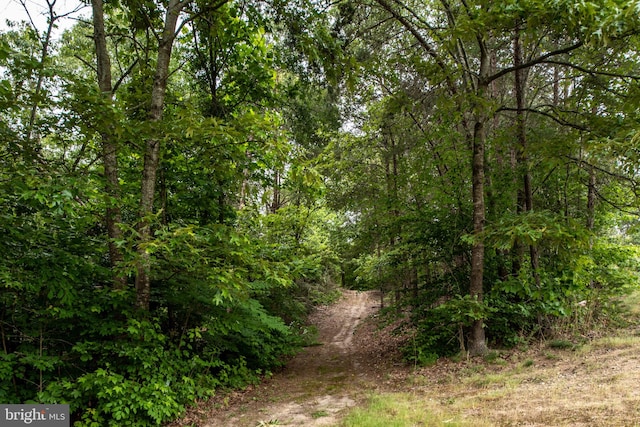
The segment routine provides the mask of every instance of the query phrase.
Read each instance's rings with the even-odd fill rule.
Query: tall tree
[[[120,204],[121,203],[117,156],[118,152],[118,146],[113,129],[113,123],[107,123],[104,129],[100,132],[102,141],[102,153],[104,172],[106,183],[106,200],[107,205],[105,219],[109,242],[109,255],[114,278],[114,284],[117,289],[125,289],[127,282],[126,275],[119,271],[124,260],[124,256],[117,242],[124,240],[121,227],[122,219]],[[104,108],[108,111],[112,108],[113,92],[110,54],[108,50],[104,19],[104,10],[102,0],[92,0],[93,27],[94,31],[93,38],[96,54],[96,69],[98,86],[106,104]]]
[[[470,268],[468,294],[481,306],[487,286],[485,275],[486,266],[485,237],[487,182],[507,181],[487,174],[486,158],[492,158],[501,131],[497,117],[503,111],[516,111],[515,139],[517,146],[522,206],[523,212],[533,212],[533,184],[529,170],[526,115],[528,111],[526,94],[530,93],[526,75],[533,69],[546,69],[546,64],[563,64],[572,68],[571,57],[592,41],[595,28],[623,36],[623,32],[610,25],[609,16],[620,16],[618,6],[603,7],[595,16],[590,5],[573,6],[574,15],[570,16],[557,9],[566,5],[557,3],[529,2],[510,7],[484,2],[434,1],[425,6],[410,1],[396,2],[379,0],[370,3],[360,2],[364,25],[396,34],[378,54],[361,47],[359,55],[383,56],[395,51],[410,52],[413,63],[402,59],[397,62],[398,74],[422,80],[427,88],[417,95],[427,98],[439,109],[447,108],[457,119],[458,134],[463,138],[457,143],[458,150],[466,148],[470,168],[459,172],[468,173],[468,193],[472,212],[470,226]],[[473,355],[487,352],[483,315],[480,311],[474,319],[469,340],[469,350]],[[539,282],[538,269],[539,257],[535,243],[529,241],[530,252],[529,256],[535,281]],[[529,37],[531,49],[525,55],[520,37]],[[392,90],[406,91],[402,77],[397,77],[398,82]],[[509,85],[499,82],[513,80],[513,91],[504,91]],[[389,79],[378,90],[389,91]],[[365,36],[376,43],[375,31]],[[424,126],[433,126],[433,116],[425,122]],[[390,18],[398,24],[394,27],[387,24]],[[538,31],[542,24],[547,30],[543,34]],[[438,97],[435,93],[446,94],[446,99]],[[565,19],[561,25],[558,20],[559,15]],[[375,14],[376,8],[384,14]],[[498,93],[496,83],[503,91]],[[509,99],[515,98],[515,107]],[[510,211],[515,206],[506,206]]]
[[[136,307],[144,311],[148,311],[151,293],[151,263],[147,245],[151,238],[152,234],[150,218],[154,211],[154,201],[160,155],[161,139],[158,134],[147,138],[145,142],[144,159],[141,186],[138,230],[139,236],[137,246],[138,259],[136,267]],[[178,0],[170,0],[165,11],[164,27],[158,38],[158,49],[148,118],[151,123],[159,123],[162,119],[166,92],[168,83],[171,55],[181,12],[188,3]]]

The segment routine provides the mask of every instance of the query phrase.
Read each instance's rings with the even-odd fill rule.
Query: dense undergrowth
[[[0,271],[4,284],[0,299],[0,328],[2,344],[0,355],[0,400],[4,403],[69,403],[75,426],[136,426],[157,425],[180,416],[187,405],[211,395],[221,388],[238,387],[262,378],[313,337],[304,326],[305,315],[314,304],[323,302],[332,286],[332,255],[317,235],[312,245],[304,236],[296,242],[276,232],[278,223],[294,220],[282,213],[267,217],[271,227],[266,233],[258,221],[239,218],[235,225],[207,225],[159,226],[151,245],[155,256],[151,308],[147,313],[135,310],[133,286],[118,290],[112,286],[110,269],[105,265],[105,243],[92,231],[97,224],[87,220],[89,205],[77,205],[71,196],[60,203],[60,209],[46,209],[45,203],[56,195],[40,194],[53,189],[45,186],[35,195],[2,199],[3,212],[21,211],[20,215],[3,214]]]
[[[555,337],[568,337],[579,340],[594,335],[596,331],[624,325],[630,318],[624,315],[629,306],[622,303],[638,290],[638,258],[640,251],[632,236],[594,240],[587,235],[574,232],[562,241],[542,237],[538,243],[540,250],[550,252],[534,273],[526,262],[517,274],[501,274],[513,261],[499,256],[497,251],[491,258],[487,270],[487,280],[490,284],[482,301],[470,297],[467,292],[469,268],[468,264],[459,264],[457,268],[446,267],[439,271],[437,266],[431,271],[430,276],[418,277],[412,264],[382,257],[372,260],[366,259],[357,272],[355,284],[365,288],[382,288],[386,295],[387,306],[381,319],[387,324],[404,318],[396,332],[410,337],[403,351],[406,360],[412,364],[430,365],[440,358],[467,354],[471,326],[478,319],[483,319],[488,344],[491,349],[511,348],[523,344]],[[400,246],[392,256],[407,259]],[[413,277],[410,281],[399,282],[396,277]],[[388,282],[383,285],[378,281],[379,277],[388,278]]]
[[[405,358],[413,364],[428,365],[435,362],[439,357],[447,357],[466,353],[470,327],[476,319],[483,318],[490,348],[510,348],[535,341],[560,337],[575,340],[584,340],[594,336],[599,330],[604,331],[626,325],[632,317],[627,316],[629,305],[623,302],[638,292],[638,274],[637,267],[638,247],[633,245],[607,243],[594,246],[589,252],[575,256],[569,267],[559,270],[544,272],[539,283],[535,283],[529,273],[496,281],[481,303],[467,296],[446,296],[439,292],[417,291],[418,296],[401,300],[398,304],[408,316],[399,333],[408,333],[412,336],[404,350]],[[396,309],[388,312],[393,316]]]

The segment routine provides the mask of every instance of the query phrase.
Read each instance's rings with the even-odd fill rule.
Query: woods
[[[376,230],[353,265],[355,277],[369,283],[380,282],[414,298],[407,303],[423,343],[416,357],[426,360],[460,350],[480,355],[487,351],[487,341],[502,343],[518,339],[517,334],[546,333],[558,317],[581,314],[575,303],[587,300],[599,314],[621,288],[634,283],[633,236],[614,229],[632,218],[623,213],[634,200],[621,157],[599,158],[607,163],[595,173],[591,151],[616,139],[634,138],[629,111],[612,113],[601,96],[607,93],[630,107],[637,81],[634,62],[625,47],[632,43],[637,23],[630,19],[633,3],[612,4],[540,2],[516,2],[507,4],[434,2],[425,8],[413,3],[377,1],[353,11],[353,55],[361,59],[362,96],[371,106],[362,116],[361,134],[352,132],[334,143],[334,157],[340,166],[335,189],[327,193],[348,195],[349,179],[357,186],[357,178],[344,173],[352,164],[372,159],[370,151],[354,155],[348,152],[354,144],[368,145],[377,156],[361,174],[369,186],[376,182],[377,200],[389,200],[393,214],[382,204],[335,200],[336,206],[348,206],[361,214],[360,224]],[[631,254],[627,264],[605,259],[615,252]],[[358,30],[371,28],[366,40],[376,48],[360,43]],[[608,276],[615,270],[619,282],[603,279],[600,275]],[[593,222],[602,213],[613,221]],[[607,198],[613,191],[616,201]]]
[[[380,290],[390,316],[405,316],[404,331],[414,337],[405,357],[418,365],[458,353],[479,356],[494,348],[563,333],[577,333],[614,322],[620,297],[638,286],[639,65],[637,56],[640,3],[629,1],[514,0],[505,2],[360,0],[329,3],[310,1],[92,1],[68,30],[54,31],[66,14],[48,1],[48,24],[41,29],[33,22],[8,22],[0,34],[0,254],[0,356],[0,402],[70,403],[75,425],[158,425],[180,416],[187,406],[220,390],[257,381],[284,364],[287,358],[313,339],[304,319],[314,305],[332,300],[337,287]]]

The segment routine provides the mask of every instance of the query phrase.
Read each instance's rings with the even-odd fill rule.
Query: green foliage
[[[265,369],[276,364],[286,338],[282,338],[279,349],[275,335],[287,336],[289,330],[276,318],[268,316],[255,301],[243,307],[239,303],[235,315],[229,315],[227,319],[185,330],[178,340],[160,331],[159,319],[139,321],[132,319],[116,330],[108,342],[97,336],[91,341],[78,342],[68,356],[86,363],[83,373],[74,379],[62,379],[50,385],[38,396],[38,400],[48,402],[71,401],[72,412],[80,414],[82,421],[79,425],[159,425],[182,414],[186,405],[209,396],[219,387],[236,387],[256,379]]]
[[[338,296],[337,282],[364,289],[379,289],[408,311],[415,336],[405,355],[416,364],[427,364],[465,348],[469,326],[482,319],[492,345],[513,345],[525,337],[562,327],[578,331],[615,318],[620,295],[637,288],[637,229],[638,89],[631,76],[637,75],[637,5],[633,2],[528,1],[446,2],[415,9],[397,2],[381,8],[347,2],[319,11],[314,2],[272,2],[268,4],[192,2],[185,6],[193,19],[175,40],[162,121],[148,121],[163,9],[159,2],[107,2],[105,18],[114,92],[107,97],[97,89],[92,25],[81,22],[57,42],[27,26],[13,26],[0,37],[0,357],[0,402],[69,402],[79,425],[158,425],[182,415],[186,405],[211,395],[217,388],[238,386],[267,374],[302,345],[314,344],[317,335],[303,320],[312,305],[329,303]],[[485,125],[486,228],[472,236],[471,159],[476,124]],[[154,213],[140,217],[141,170],[148,141],[160,144]],[[536,62],[525,74],[526,119],[515,110],[512,65],[516,27],[524,56]],[[483,301],[469,297],[470,245],[485,244]],[[151,309],[136,311],[136,275],[141,264],[150,269]],[[502,73],[485,93],[477,93],[480,52],[495,58],[490,72]],[[118,189],[106,188],[104,141],[115,151]],[[121,235],[109,243],[106,210],[118,211]],[[150,224],[152,237],[141,242],[140,224]],[[532,185],[527,195],[522,181],[526,176]],[[522,123],[526,140],[516,137]]]
[[[525,245],[543,245],[549,249],[566,250],[570,244],[575,248],[577,243],[584,243],[586,231],[580,229],[575,220],[566,220],[553,212],[545,211],[530,211],[516,215],[504,214],[495,222],[486,228],[483,235],[477,237],[482,239],[489,245],[498,250],[510,250],[516,242]],[[463,240],[472,243],[472,237],[464,235]]]
[[[561,328],[561,333],[585,333],[598,324],[607,324],[620,313],[620,297],[636,289],[638,277],[637,264],[638,248],[604,239],[591,240],[591,249],[585,240],[590,238],[562,225],[548,225],[541,226],[519,225],[508,228],[509,232],[497,233],[494,228],[489,228],[487,241],[492,242],[495,237],[506,238],[508,243],[513,236],[511,231],[518,227],[522,230],[517,239],[533,235],[531,229],[535,230],[535,240],[540,248],[555,255],[545,260],[537,272],[538,282],[526,262],[519,274],[493,283],[480,307],[471,299],[458,297],[451,299],[423,290],[414,310],[415,337],[404,350],[406,359],[416,363],[429,363],[434,356],[450,356],[463,348],[466,328],[476,319],[484,318],[488,338],[494,345],[513,346],[537,334],[547,335],[555,328]]]
[[[230,377],[246,375],[242,365],[231,367],[213,358],[203,359],[210,355],[193,353],[191,342],[184,343],[184,348],[167,346],[167,336],[160,333],[152,322],[131,321],[119,331],[119,338],[110,342],[88,341],[76,344],[70,355],[94,362],[95,371],[82,374],[73,380],[62,380],[51,385],[37,397],[44,402],[72,401],[72,411],[80,415],[82,421],[77,425],[158,425],[181,414],[186,404],[193,402],[195,398],[202,398],[210,395],[217,386]],[[218,375],[199,375],[194,379],[194,372],[204,372],[218,370]]]
[[[183,32],[176,43],[177,63],[168,87],[164,121],[151,125],[147,120],[157,47],[152,33],[162,25],[158,4],[146,2],[143,15],[124,4],[105,4],[115,94],[112,99],[98,92],[95,81],[91,28],[83,23],[64,35],[65,45],[51,50],[45,63],[39,61],[42,45],[33,30],[17,29],[0,38],[0,107],[0,209],[0,253],[0,338],[0,401],[11,403],[30,401],[70,403],[76,426],[160,425],[179,416],[194,400],[208,398],[220,387],[237,387],[257,380],[282,364],[284,358],[317,337],[303,322],[311,306],[334,299],[337,257],[322,226],[335,219],[316,202],[323,193],[322,180],[302,149],[294,150],[279,111],[272,107],[278,98],[272,39],[265,33],[266,20],[260,11],[232,2],[195,21],[200,44],[196,47],[193,36]],[[143,219],[153,227],[152,238],[140,244],[138,205],[144,142],[153,136],[163,144],[155,212]],[[134,308],[136,268],[141,252],[150,257],[152,290],[150,311],[141,313]],[[116,152],[120,194],[107,191],[102,164],[102,140],[110,137]],[[124,257],[113,266],[104,221],[106,207],[120,209],[123,235],[113,242]],[[287,201],[275,212],[265,213],[262,202],[278,184]],[[208,75],[218,86],[213,94],[204,74],[214,66],[219,73]],[[123,288],[113,284],[114,273],[127,279]],[[204,61],[210,48],[215,50],[215,62]],[[286,170],[275,184],[273,170]],[[41,75],[41,93],[35,92]],[[293,153],[301,159],[290,164]]]
[[[451,356],[457,353],[466,347],[465,330],[477,320],[490,318],[494,308],[467,295],[463,296],[459,295],[440,304],[425,307],[417,312],[415,323],[416,328],[414,337],[403,350],[404,355],[407,360],[421,365],[433,363],[438,357]]]
[[[258,255],[260,259],[289,260],[287,273],[292,280],[289,288],[274,289],[270,294],[258,295],[259,300],[271,311],[279,312],[287,322],[299,323],[314,305],[328,302],[337,295],[336,288],[338,256],[331,246],[329,232],[325,227],[336,220],[335,216],[320,206],[291,205],[280,208],[277,212],[259,218],[247,219],[245,223],[247,233],[254,236],[261,235],[262,247]]]
[[[256,298],[266,298],[271,289],[286,286],[290,280],[284,264],[250,256],[255,246],[225,227],[201,229],[195,227],[158,233],[148,249],[161,257],[171,254],[175,263],[161,262],[158,271],[173,271],[174,276],[155,296],[156,318],[137,320],[130,311],[131,295],[127,292],[110,291],[92,284],[96,277],[91,264],[94,260],[83,257],[73,264],[73,248],[67,243],[65,252],[52,254],[43,260],[35,254],[31,264],[26,249],[16,253],[29,272],[32,286],[20,281],[16,261],[9,259],[2,264],[4,323],[12,328],[3,333],[4,354],[0,362],[3,401],[14,402],[33,400],[48,402],[70,402],[73,412],[82,418],[80,425],[157,425],[180,415],[187,404],[208,396],[221,386],[237,387],[280,365],[282,355],[291,353],[301,342],[281,319],[266,311]],[[11,315],[5,310],[13,306],[28,310],[21,316]],[[62,241],[68,238],[66,229],[56,233]],[[106,283],[106,270],[101,268],[102,283]],[[86,280],[84,288],[78,288],[78,280]],[[16,251],[16,236],[10,239]],[[82,244],[77,250],[87,250]]]

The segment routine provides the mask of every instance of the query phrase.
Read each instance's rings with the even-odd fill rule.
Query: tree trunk
[[[150,217],[153,212],[153,208],[157,175],[160,155],[160,138],[155,135],[147,139],[145,146],[144,162],[141,186],[141,194],[139,210],[140,219],[138,225],[139,242],[137,248],[138,261],[136,267],[137,272],[135,284],[136,288],[136,308],[145,311],[149,310],[151,287],[151,258],[146,248],[151,239],[151,228]],[[149,115],[149,122],[160,122],[162,118],[166,91],[168,80],[171,55],[179,14],[186,3],[179,0],[170,0],[166,12],[164,29],[159,42],[156,72],[154,77]]]
[[[555,107],[559,106],[560,98],[560,79],[559,66],[555,65],[553,69],[553,97],[552,102],[554,107]]]
[[[281,198],[280,189],[281,179],[279,171],[275,170],[274,174],[273,195],[270,208],[270,212],[274,214],[280,209],[281,205]]]
[[[485,200],[484,195],[485,167],[484,163],[486,140],[486,131],[485,126],[487,118],[485,105],[476,105],[474,131],[473,135],[472,178],[473,224],[474,243],[472,248],[471,259],[470,296],[479,302],[483,301],[483,281],[485,248],[482,236],[485,220]],[[468,353],[473,356],[486,354],[488,350],[486,343],[483,319],[476,319],[472,327]],[[477,86],[477,97],[480,101],[486,96],[488,87],[487,79],[490,69],[489,57],[483,41],[479,37],[480,57],[480,71]]]
[[[484,154],[486,139],[483,119],[479,119],[476,123],[474,129],[472,172],[473,227],[475,239],[472,249],[471,264],[470,293],[471,297],[475,298],[481,303],[483,299],[483,285],[484,257],[485,247],[481,235],[484,229],[485,215],[484,188]],[[484,322],[481,318],[474,322],[472,327],[469,351],[472,356],[486,354],[488,350],[486,343],[484,327]]]
[[[520,38],[520,24],[518,23],[515,30],[514,45],[514,66],[516,67],[515,76],[516,112],[516,123],[518,147],[517,154],[518,166],[522,173],[524,212],[531,212],[533,209],[533,196],[527,151],[526,123],[525,104],[525,91],[527,76],[526,77],[527,70],[521,67],[523,62],[522,55],[522,46]],[[537,286],[540,287],[540,278],[538,269],[539,263],[539,258],[537,246],[533,243],[529,245],[530,263],[534,279]]]
[[[42,100],[40,100],[46,76],[45,69],[45,63],[49,56],[49,52],[54,28],[56,28],[56,22],[58,18],[54,13],[53,8],[54,3],[48,3],[48,23],[46,32],[44,38],[40,40],[42,47],[40,54],[39,67],[37,67],[37,79],[32,98],[32,103],[29,118],[26,129],[26,144],[25,148],[32,161],[38,160],[40,147],[35,142],[37,136],[35,128],[38,111]],[[34,25],[33,30],[39,36],[37,28]],[[28,14],[26,3],[22,3],[25,10]]]
[[[588,185],[587,206],[587,217],[586,226],[589,231],[593,232],[595,225],[595,211],[597,194],[596,191],[597,179],[595,169],[592,165],[589,168],[589,181]],[[593,248],[594,241],[593,237],[589,237],[589,249]]]
[[[159,192],[161,215],[161,223],[165,226],[169,224],[168,205],[168,192],[166,178],[166,172],[164,167],[160,166],[158,170],[158,178]]]
[[[117,146],[112,130],[111,125],[100,131],[102,143],[102,152],[104,172],[106,183],[106,212],[105,221],[109,240],[108,245],[110,261],[113,278],[114,289],[125,289],[128,278],[117,270],[125,258],[116,241],[123,240],[123,234],[119,224],[122,222],[120,205],[121,197],[118,175]],[[104,14],[102,0],[92,0],[94,34],[93,38],[96,50],[96,64],[98,87],[111,108],[113,93],[110,57],[108,52],[104,24]]]
[[[249,182],[250,176],[248,166],[243,169],[243,176],[241,185],[239,201],[238,206],[238,210],[243,210],[246,205],[246,200],[248,196],[249,190]],[[251,152],[247,151],[245,154],[247,162],[247,166],[250,162],[252,157]]]

